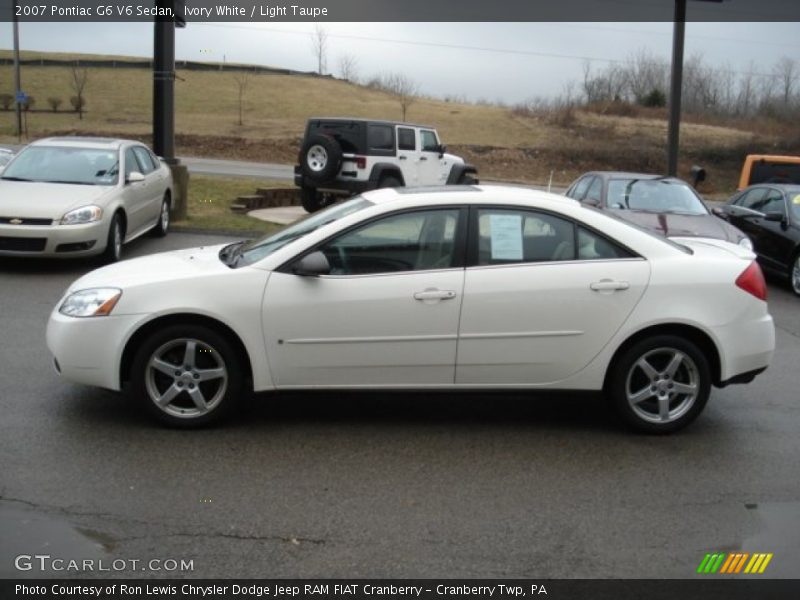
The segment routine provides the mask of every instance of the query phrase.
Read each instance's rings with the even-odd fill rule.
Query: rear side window
[[[602,181],[599,177],[595,177],[588,189],[586,195],[585,200],[593,200],[599,204],[601,202],[602,192]]]
[[[394,135],[394,129],[391,125],[368,124],[367,135],[368,148],[370,152],[376,152],[392,154],[395,148]]]
[[[411,151],[416,150],[416,142],[414,129],[404,128],[398,128],[398,149],[401,150]]]

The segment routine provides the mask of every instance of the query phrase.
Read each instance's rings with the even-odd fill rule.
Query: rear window
[[[390,125],[368,124],[367,136],[368,148],[370,152],[387,153],[392,154],[395,148],[394,135],[394,128]]]
[[[315,120],[309,122],[307,130],[307,137],[318,134],[331,136],[338,142],[343,152],[348,153],[365,154],[365,128],[362,122],[345,120],[341,121],[321,121]]]
[[[754,162],[752,167],[749,184],[766,183],[791,183],[800,184],[800,163],[785,163],[764,160]]]

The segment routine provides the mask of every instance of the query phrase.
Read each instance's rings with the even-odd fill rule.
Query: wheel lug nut
[[[176,372],[175,370],[175,376],[178,377],[181,375],[181,371],[177,370]]]
[[[195,380],[199,379],[199,377],[200,377],[198,373],[194,373],[193,376]]]
[[[194,389],[195,387],[195,386],[193,383],[189,383],[188,387],[190,388],[188,389]]]
[[[181,382],[177,382],[177,387],[181,388],[183,387],[183,383]]]

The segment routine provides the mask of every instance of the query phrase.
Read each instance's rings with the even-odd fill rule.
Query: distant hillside
[[[461,153],[479,166],[482,176],[527,181],[546,181],[552,171],[554,180],[565,184],[584,170],[599,168],[663,171],[666,124],[663,112],[624,117],[579,110],[523,112],[504,107],[454,103],[421,97],[409,107],[408,120],[433,125],[453,151]],[[293,162],[306,119],[312,116],[353,116],[397,120],[402,116],[399,102],[388,93],[328,77],[276,72],[253,73],[248,77],[243,96],[244,125],[238,125],[238,72],[178,68],[176,86],[176,127],[179,153],[285,162]],[[30,139],[53,133],[102,133],[147,138],[151,128],[152,74],[148,68],[88,67],[89,77],[85,92],[86,110],[83,121],[67,109],[72,95],[70,66],[46,66],[25,64],[22,75],[23,89],[36,100],[27,118]],[[683,126],[681,171],[687,173],[692,163],[703,162],[711,168],[710,189],[729,190],[735,185],[735,174],[745,153],[782,148],[789,150],[796,142],[782,134],[757,133],[728,126],[690,123]],[[138,61],[142,58],[23,52],[23,59]],[[11,142],[14,131],[13,111],[0,111],[0,141]],[[0,94],[13,92],[13,73],[10,64],[0,64]],[[61,98],[59,113],[49,112],[48,97]],[[11,57],[10,51],[0,51],[0,59]]]

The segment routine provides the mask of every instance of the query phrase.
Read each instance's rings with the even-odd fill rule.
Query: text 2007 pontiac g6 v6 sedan
[[[258,241],[166,253],[127,261],[91,272],[72,284],[51,315],[46,336],[58,370],[69,380],[116,390],[128,388],[153,415],[174,426],[207,424],[229,413],[246,391],[309,388],[603,390],[620,415],[633,427],[650,432],[671,432],[688,424],[703,410],[712,386],[749,382],[768,365],[774,349],[774,325],[767,309],[765,281],[751,251],[721,240],[690,239],[666,240],[563,197],[528,190],[485,186],[432,189],[382,189],[335,205]]]

